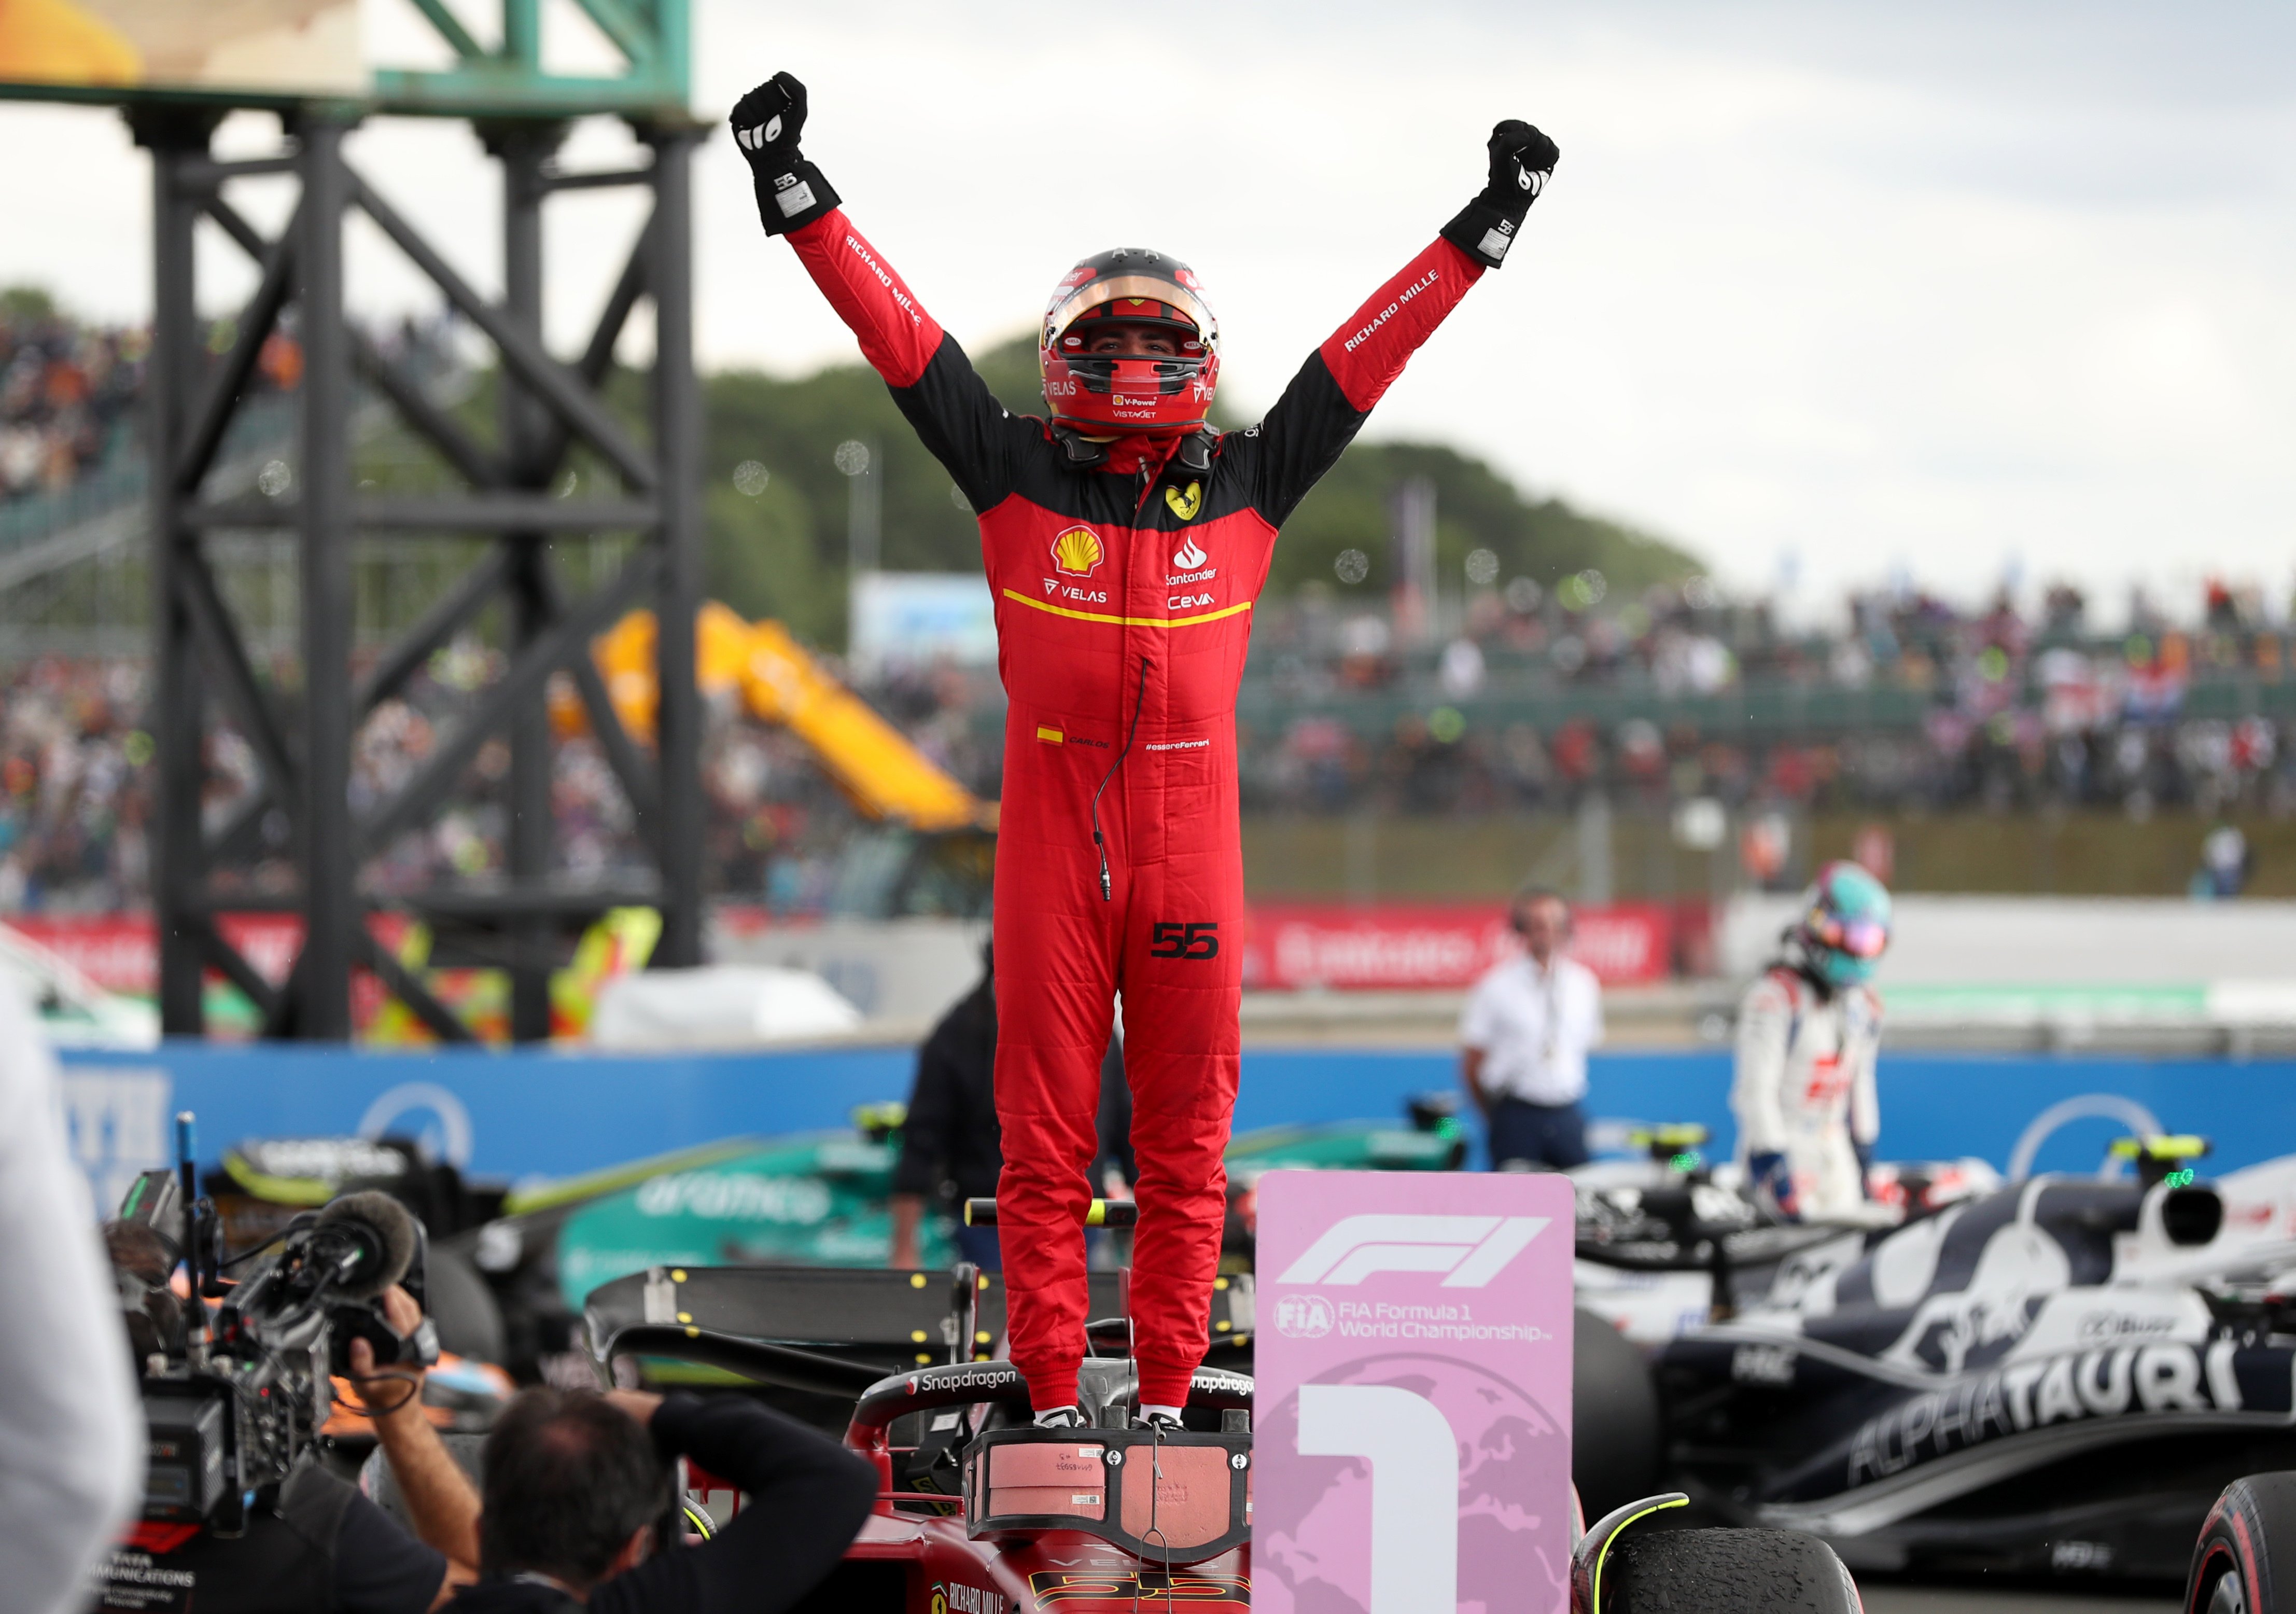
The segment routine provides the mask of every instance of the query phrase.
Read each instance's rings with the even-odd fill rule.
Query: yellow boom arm
[[[930,831],[994,824],[995,804],[980,802],[824,668],[777,622],[748,622],[722,603],[706,602],[697,614],[696,678],[701,691],[713,696],[734,690],[758,719],[784,727],[807,745],[835,782],[868,815]],[[628,613],[594,644],[594,655],[618,714],[635,737],[652,737],[659,696],[655,668],[656,621],[650,611]],[[563,699],[557,703],[562,727],[580,727],[579,703]]]

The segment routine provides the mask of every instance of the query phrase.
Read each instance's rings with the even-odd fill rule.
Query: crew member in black
[[[1001,1141],[994,1098],[993,1074],[997,1033],[992,950],[984,946],[982,979],[943,1016],[921,1045],[892,1182],[890,1265],[899,1270],[921,1264],[919,1231],[928,1203],[949,1194],[960,1210],[965,1198],[994,1196],[1002,1164]],[[963,1256],[986,1271],[1001,1271],[1002,1263],[995,1229],[965,1227],[960,1218],[956,1236]]]
[[[821,1435],[743,1396],[571,1392],[538,1388],[522,1392],[499,1420],[487,1444],[480,1539],[484,1577],[447,1605],[448,1614],[567,1614],[584,1603],[595,1614],[778,1614],[796,1604],[836,1566],[873,1504],[878,1481],[870,1463]],[[747,1495],[747,1506],[706,1545],[660,1552],[654,1533],[671,1499],[669,1462],[682,1454]]]
[[[983,946],[984,977],[935,1025],[921,1047],[892,1183],[890,1266],[910,1270],[921,1264],[920,1231],[928,1203],[940,1199],[959,1217],[955,1234],[962,1257],[988,1272],[1003,1270],[996,1228],[964,1226],[960,1212],[964,1198],[994,1196],[1004,1160],[993,1086],[997,1032],[992,949]],[[1127,1194],[1137,1173],[1130,1149],[1130,1093],[1125,1081],[1121,1035],[1111,1035],[1103,1063],[1099,1121],[1100,1155],[1092,1174],[1100,1192],[1111,1196]]]

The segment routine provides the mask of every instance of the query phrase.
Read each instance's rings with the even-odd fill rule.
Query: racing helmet
[[[1823,867],[1804,899],[1803,911],[1790,934],[1799,944],[1811,969],[1835,988],[1861,984],[1871,978],[1890,941],[1892,901],[1887,889],[1872,873],[1855,862],[1835,861]]]
[[[1149,249],[1124,248],[1096,254],[1078,263],[1054,287],[1041,326],[1039,353],[1045,397],[1054,422],[1093,436],[1173,436],[1202,430],[1218,380],[1218,325],[1192,269],[1167,255]],[[1178,349],[1175,358],[1088,353],[1093,325],[1103,322],[1155,325],[1171,330]]]

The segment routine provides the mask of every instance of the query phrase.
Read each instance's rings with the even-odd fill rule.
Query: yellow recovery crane
[[[851,860],[862,878],[840,882],[894,915],[968,915],[985,901],[992,863],[996,804],[975,797],[815,660],[778,622],[749,622],[724,605],[709,601],[697,612],[697,684],[713,697],[735,690],[753,714],[795,733],[861,812],[888,828]],[[659,915],[650,908],[612,910],[585,931],[569,967],[553,973],[553,1037],[578,1038],[585,1034],[598,992],[613,976],[644,967],[661,927]],[[654,615],[641,610],[623,618],[593,644],[593,654],[621,722],[636,738],[652,739],[658,702]],[[507,985],[497,971],[472,968],[430,969],[430,931],[420,923],[410,926],[397,949],[401,965],[419,974],[488,1042],[508,1041]],[[431,1033],[395,998],[383,1003],[365,1037],[383,1044],[428,1044]],[[561,682],[551,690],[551,721],[564,737],[587,731],[587,717],[578,698]]]
[[[747,622],[722,603],[706,602],[697,613],[696,679],[702,692],[714,696],[734,690],[758,719],[786,728],[808,746],[831,778],[866,816],[927,832],[996,827],[996,807],[973,795],[826,670],[776,621]],[[626,616],[594,643],[594,655],[619,718],[635,737],[651,737],[658,703],[654,615],[636,610]],[[553,703],[562,729],[578,731],[585,726],[580,706],[569,694]]]

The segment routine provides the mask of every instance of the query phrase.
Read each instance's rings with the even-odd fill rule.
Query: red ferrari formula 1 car
[[[1078,1387],[1087,1427],[1054,1431],[1032,1428],[1021,1374],[988,1352],[1003,1333],[1003,1291],[996,1280],[962,1265],[951,1274],[845,1269],[654,1268],[594,1290],[585,1312],[589,1345],[603,1371],[621,1380],[692,1379],[697,1367],[739,1375],[790,1411],[842,1424],[848,1444],[872,1458],[882,1478],[879,1505],[838,1568],[802,1607],[860,1614],[1122,1614],[1185,1608],[1218,1614],[1250,1606],[1253,1481],[1252,1378],[1228,1363],[1248,1363],[1253,1320],[1250,1285],[1231,1281],[1216,1294],[1210,1355],[1192,1381],[1184,1433],[1131,1429],[1136,1387],[1119,1273],[1095,1274],[1094,1344]],[[1685,1501],[1677,1495],[1637,1501],[1578,1533],[1570,1577],[1569,1614],[1641,1614],[1693,1606],[1711,1614],[1857,1614],[1857,1590],[1837,1558],[1814,1536],[1774,1530],[1626,1530]],[[1269,1563],[1292,1606],[1349,1608],[1326,1582],[1302,1582],[1299,1565]]]

